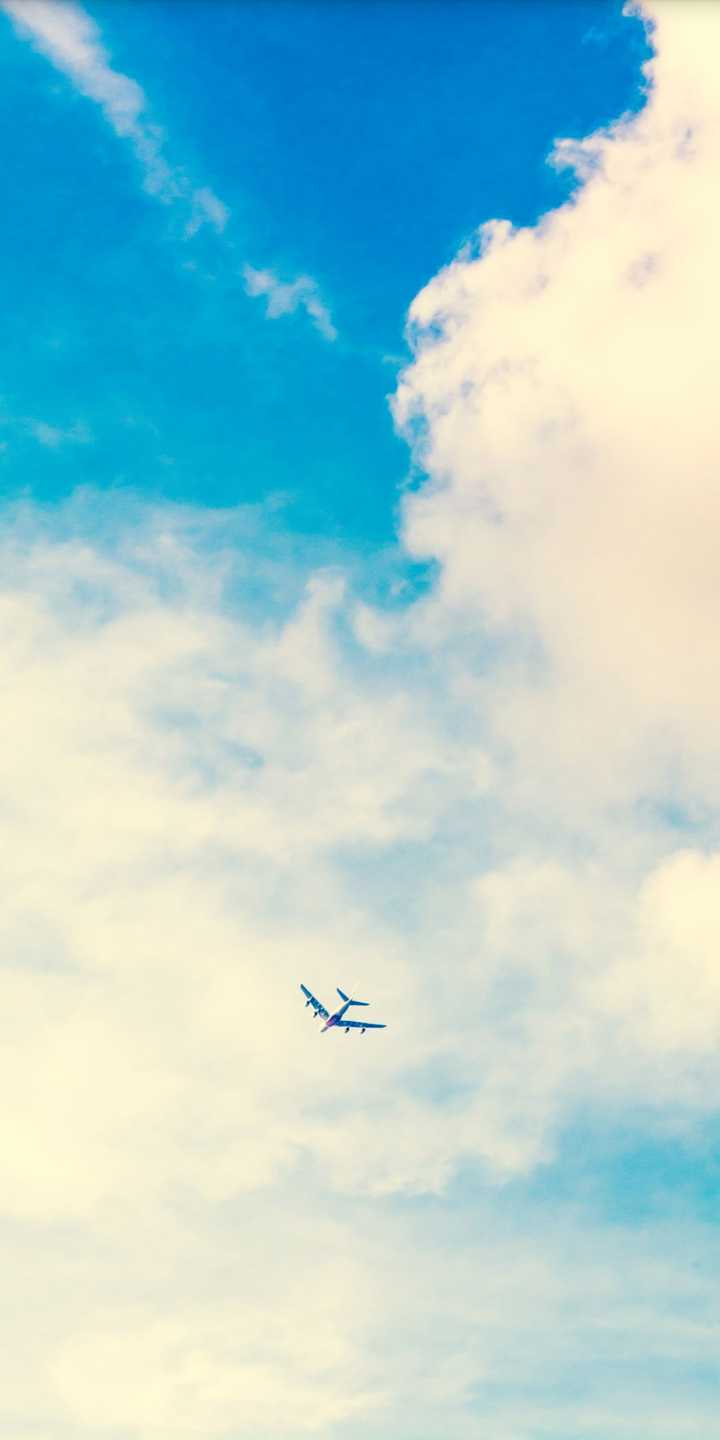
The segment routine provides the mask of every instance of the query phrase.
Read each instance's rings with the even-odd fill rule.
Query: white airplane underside
[[[352,999],[338,988],[338,994],[344,1003],[337,1011],[331,1014],[303,983],[300,988],[304,995],[306,1007],[312,1007],[314,1019],[320,1017],[326,1021],[325,1025],[321,1027],[323,1033],[330,1028],[343,1027],[348,1034],[352,1030],[358,1030],[362,1033],[369,1029],[386,1028],[385,1024],[376,1022],[365,1022],[346,1019],[346,1013],[351,1006],[364,1006],[369,1003]]]

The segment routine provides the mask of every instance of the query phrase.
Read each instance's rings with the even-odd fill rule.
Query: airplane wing
[[[347,1020],[344,1017],[338,1024],[338,1028],[359,1028],[363,1030],[373,1028],[386,1028],[385,1023],[355,1021]]]
[[[301,990],[305,996],[307,1001],[313,1008],[315,1012],[323,1018],[329,1018],[329,1012],[310,991],[304,984],[300,985]]]

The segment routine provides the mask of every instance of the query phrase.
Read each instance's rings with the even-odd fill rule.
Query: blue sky
[[[619,4],[482,0],[472,3],[140,3],[0,0],[5,207],[1,239],[5,352],[0,398],[0,674],[5,728],[0,770],[0,1079],[9,1097],[0,1167],[0,1238],[8,1328],[0,1360],[0,1436],[58,1440],[599,1440],[713,1440],[718,1430],[717,1039],[720,1028],[720,785],[718,781],[716,348],[720,20],[698,0],[648,0],[626,15]],[[303,980],[329,1005],[337,985],[368,1000],[388,1030],[366,1037],[316,1034],[297,991]]]

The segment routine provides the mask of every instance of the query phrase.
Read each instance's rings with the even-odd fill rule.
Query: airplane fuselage
[[[328,1018],[327,1023],[321,1028],[321,1033],[336,1025],[341,1024],[346,1012],[350,1007],[351,1002],[347,1001],[341,1008]]]

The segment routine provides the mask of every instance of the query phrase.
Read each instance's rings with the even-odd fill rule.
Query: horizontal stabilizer
[[[368,1006],[370,1002],[361,1002],[361,1001],[352,999],[345,994],[338,986],[336,991],[343,1001],[350,1005],[357,1006]]]

